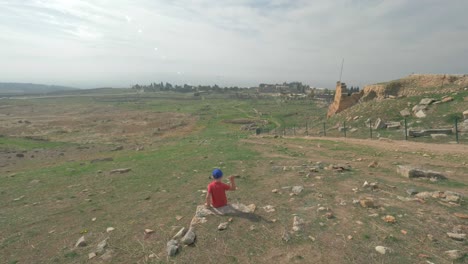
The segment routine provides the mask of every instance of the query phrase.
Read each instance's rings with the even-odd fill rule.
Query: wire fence
[[[364,127],[350,126],[346,121],[338,123],[332,124],[328,121],[316,123],[303,122],[303,125],[288,126],[284,126],[276,128],[256,128],[256,135],[267,134],[281,136],[311,136],[334,137],[343,137],[367,139],[387,138],[394,140],[407,140],[423,142],[445,143],[468,144],[468,119],[464,121],[455,118],[453,125],[441,128],[416,128],[411,128],[406,118],[400,122],[384,122],[380,119],[374,120],[367,119]]]

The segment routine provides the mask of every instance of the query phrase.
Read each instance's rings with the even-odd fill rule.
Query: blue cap
[[[220,169],[216,168],[218,169],[214,169],[212,173],[212,175],[214,179],[218,179],[222,177],[223,176],[223,172]]]

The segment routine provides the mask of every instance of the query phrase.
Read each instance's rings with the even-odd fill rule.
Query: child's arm
[[[228,190],[234,191],[236,190],[236,186],[234,178],[235,178],[235,176],[231,176],[229,177],[230,185],[230,189]]]
[[[206,196],[206,200],[205,205],[206,207],[210,207],[211,205],[211,193],[208,192]]]

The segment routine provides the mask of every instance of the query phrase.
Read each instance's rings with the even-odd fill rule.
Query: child
[[[229,177],[230,184],[229,185],[222,182],[223,172],[219,169],[215,169],[212,173],[213,181],[208,185],[208,189],[205,206],[208,207],[213,206],[211,207],[218,208],[227,205],[227,199],[225,191],[229,190],[233,191],[236,190],[236,184],[235,186],[234,176]]]

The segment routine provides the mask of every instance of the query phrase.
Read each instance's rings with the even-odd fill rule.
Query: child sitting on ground
[[[227,199],[225,191],[228,190],[234,191],[236,188],[235,182],[234,180],[235,176],[229,176],[230,185],[229,185],[222,182],[223,172],[219,169],[215,169],[212,173],[213,180],[208,186],[205,206],[208,207],[213,206],[211,207],[217,208],[222,207],[227,205]]]

